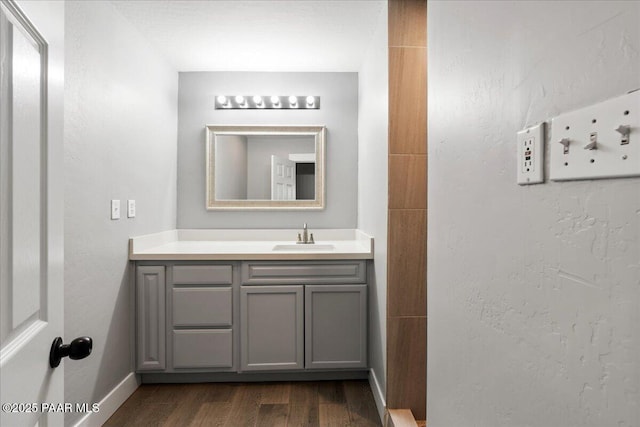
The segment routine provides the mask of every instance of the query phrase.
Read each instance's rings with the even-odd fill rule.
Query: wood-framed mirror
[[[325,158],[326,130],[325,126],[289,125],[206,125],[206,210],[320,210],[325,208]]]

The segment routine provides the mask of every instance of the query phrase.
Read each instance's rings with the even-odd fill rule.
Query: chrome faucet
[[[307,223],[304,223],[303,227],[303,231],[302,234],[298,233],[298,239],[296,243],[299,244],[314,244],[315,242],[314,243],[313,233],[308,233]]]

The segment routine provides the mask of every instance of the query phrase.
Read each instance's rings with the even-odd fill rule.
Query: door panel
[[[295,162],[285,158],[273,155],[271,157],[271,200],[296,200],[296,187]]]
[[[41,137],[40,126],[44,109],[40,87],[42,72],[40,64],[43,47],[11,14],[2,12],[2,54],[7,71],[3,77],[3,96],[6,113],[2,126],[8,130],[2,144],[2,157],[7,159],[7,171],[2,177],[8,181],[3,186],[7,191],[3,196],[3,203],[8,209],[2,213],[7,216],[2,222],[7,228],[4,232],[8,251],[3,253],[3,270],[7,270],[7,280],[4,284],[6,297],[2,301],[2,311],[11,317],[2,329],[2,342],[40,320],[41,256],[43,241],[40,224],[40,215],[43,210],[41,195],[41,149],[44,142]]]
[[[63,174],[62,170],[63,160],[63,93],[64,3],[52,1],[35,2],[0,0],[0,282],[0,393],[2,402],[15,403],[63,402],[63,364],[55,370],[49,367],[49,353],[54,337],[63,335]],[[40,414],[33,411],[16,413],[4,412],[0,413],[0,425],[62,425],[63,413]]]

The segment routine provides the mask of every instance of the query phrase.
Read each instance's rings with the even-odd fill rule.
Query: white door
[[[56,1],[26,1],[0,0],[0,292],[0,401],[2,405],[0,426],[48,426],[63,425],[63,412],[42,413],[42,403],[64,403],[64,379],[63,364],[53,370],[49,365],[49,354],[53,338],[63,335],[63,151],[64,3]]]
[[[296,200],[296,183],[295,162],[285,158],[273,155],[271,157],[271,200]]]

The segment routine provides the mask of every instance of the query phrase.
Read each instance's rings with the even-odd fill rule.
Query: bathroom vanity
[[[130,259],[135,263],[136,336],[136,372],[155,381],[185,378],[215,380],[249,379],[253,376],[262,380],[293,374],[331,373],[334,378],[351,377],[354,372],[367,372],[367,265],[373,257],[373,238],[357,230],[316,230],[316,244],[300,245],[295,243],[296,230],[174,230],[130,239]]]

